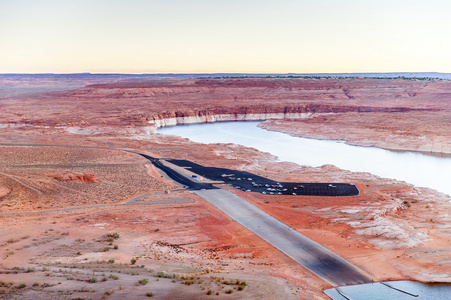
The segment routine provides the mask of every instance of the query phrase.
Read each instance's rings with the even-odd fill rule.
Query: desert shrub
[[[97,278],[96,277],[92,277],[87,281],[90,283],[96,283],[97,282]]]
[[[153,297],[153,293],[151,292],[147,292],[146,295],[148,297]]]
[[[137,282],[141,285],[146,285],[148,283],[148,279],[146,278],[144,278],[140,280]]]
[[[159,277],[164,277],[165,275],[166,274],[162,271],[158,272],[156,276]]]
[[[118,280],[120,278],[118,276],[114,274],[110,274],[109,277],[110,278],[114,280]]]
[[[108,290],[103,293],[103,295],[111,295],[115,292],[114,291],[113,289],[109,290]]]
[[[108,240],[111,241],[111,239],[118,239],[119,237],[119,235],[116,231],[115,233],[111,233],[107,234],[108,239],[109,238]]]
[[[229,289],[225,291],[226,294],[230,294],[234,292],[233,291],[232,289]]]
[[[134,265],[135,264],[137,260],[134,258],[131,259],[131,264]]]

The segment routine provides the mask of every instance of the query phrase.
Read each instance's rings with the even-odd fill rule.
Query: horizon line
[[[285,73],[269,73],[263,72],[251,73],[243,72],[170,72],[142,73],[138,73],[102,72],[61,72],[63,73],[55,72],[42,72],[32,73],[12,72],[0,73],[0,75],[205,75],[227,74],[240,75],[313,75],[336,74],[416,74],[420,73],[447,74],[451,74],[451,72],[423,71],[414,71],[416,72],[402,71],[397,72],[395,71],[390,71],[386,72],[331,72],[303,73],[295,73],[291,72]]]

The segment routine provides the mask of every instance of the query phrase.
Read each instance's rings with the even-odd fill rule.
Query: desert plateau
[[[202,196],[215,189],[232,194],[352,264],[367,282],[409,280],[427,283],[451,283],[451,197],[442,192],[367,173],[353,172],[330,165],[311,167],[280,161],[269,153],[235,144],[201,144],[182,137],[158,133],[161,127],[215,122],[260,120],[263,129],[314,139],[341,140],[349,144],[446,157],[451,156],[451,81],[447,79],[394,77],[390,78],[289,76],[143,75],[111,74],[25,75],[0,74],[0,299],[7,299],[198,299],[330,299],[323,290],[338,286],[325,276],[320,276],[244,226],[240,220],[230,216]],[[171,163],[171,159],[189,161],[203,166],[247,172],[277,182],[353,184],[359,190],[358,195],[340,196],[267,194],[237,189],[226,181],[202,179],[212,190],[194,189],[173,179],[181,174],[190,180],[203,176]],[[157,162],[173,170],[175,175],[162,171]]]

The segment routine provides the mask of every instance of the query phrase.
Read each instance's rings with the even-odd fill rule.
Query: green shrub
[[[147,292],[146,295],[148,297],[153,297],[153,293],[151,292]]]
[[[87,281],[90,283],[96,283],[97,282],[97,278],[96,277],[92,277]]]
[[[231,289],[227,290],[224,292],[227,294],[229,294],[233,293],[233,290]]]
[[[161,272],[158,272],[156,276],[159,277],[165,277],[165,273],[163,271],[159,271]]]
[[[137,260],[134,258],[131,259],[131,264],[134,265],[135,264]]]
[[[146,278],[140,280],[137,282],[141,285],[146,285],[148,283],[148,279]]]
[[[119,237],[119,235],[116,231],[115,233],[111,233],[107,234],[108,240],[108,241],[112,241],[112,239],[118,239]]]

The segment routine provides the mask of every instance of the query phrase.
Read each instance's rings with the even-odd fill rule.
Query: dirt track
[[[24,214],[43,213],[63,211],[78,210],[78,209],[95,208],[126,205],[137,205],[160,204],[170,204],[185,203],[189,203],[194,202],[190,199],[178,198],[168,199],[151,201],[139,202],[136,200],[146,197],[150,196],[156,193],[151,193],[149,194],[145,194],[134,198],[124,203],[112,204],[89,205],[76,207],[72,207],[60,209],[40,210],[32,211],[14,212],[0,213],[0,215],[17,215]],[[156,192],[159,193],[161,192]]]

